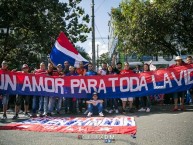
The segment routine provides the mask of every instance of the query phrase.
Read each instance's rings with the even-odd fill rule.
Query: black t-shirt
[[[113,70],[116,74],[120,74],[121,70],[120,70],[115,67]]]

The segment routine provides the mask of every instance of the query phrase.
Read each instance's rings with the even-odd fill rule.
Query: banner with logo
[[[137,97],[158,94],[163,94],[170,93],[187,90],[193,87],[193,65],[188,65],[167,69],[162,69],[148,72],[144,73],[136,74],[128,75],[130,74],[118,75],[92,76],[75,76],[53,77],[40,75],[28,74],[17,73],[11,72],[7,72],[0,70],[0,87],[1,93],[11,94],[32,95],[40,96],[65,97],[86,98],[90,98],[92,93],[95,91],[97,92],[100,98],[114,98],[133,97]]]
[[[74,118],[66,117],[47,117],[45,118],[33,118],[22,122],[14,123],[9,124],[4,126],[0,126],[0,130],[23,130],[27,131],[48,132],[54,132],[75,133],[79,133],[86,134],[90,133],[99,134],[136,134],[136,127],[137,129],[135,122],[134,117],[93,117],[89,118],[79,117]]]

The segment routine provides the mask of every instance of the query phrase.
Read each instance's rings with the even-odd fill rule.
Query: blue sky
[[[121,0],[95,0],[95,36],[96,38],[100,38],[102,37],[107,38],[109,33],[108,22],[110,19],[108,12],[110,13],[112,7],[118,7]],[[99,47],[99,55],[108,51],[108,39],[96,39],[95,42],[97,46],[98,43]],[[92,51],[92,39],[91,34],[92,33],[88,34],[88,39],[86,42],[82,43],[78,43],[76,44],[84,48],[90,55],[91,57]],[[79,5],[83,8],[85,9],[85,13],[89,14],[91,17],[91,4],[92,0],[82,0],[82,1]],[[60,0],[60,2],[67,2],[68,4],[68,0]],[[91,23],[88,25],[91,26]],[[98,32],[97,30],[98,27]]]

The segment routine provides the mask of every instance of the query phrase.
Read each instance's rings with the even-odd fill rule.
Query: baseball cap
[[[175,61],[179,60],[183,60],[182,59],[180,56],[176,56]]]
[[[62,64],[58,64],[57,67],[62,67]]]
[[[27,64],[23,64],[22,69],[24,69],[29,68]]]
[[[92,96],[93,94],[93,96],[98,94],[96,93],[98,92],[93,92]]]

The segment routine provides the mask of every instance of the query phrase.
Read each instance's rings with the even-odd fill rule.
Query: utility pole
[[[92,0],[91,9],[92,7],[92,60],[94,71],[96,68],[96,63],[95,60],[96,62],[95,57],[95,25],[94,16],[95,18],[94,13],[94,0]]]
[[[97,44],[97,72],[99,69],[99,44]]]

